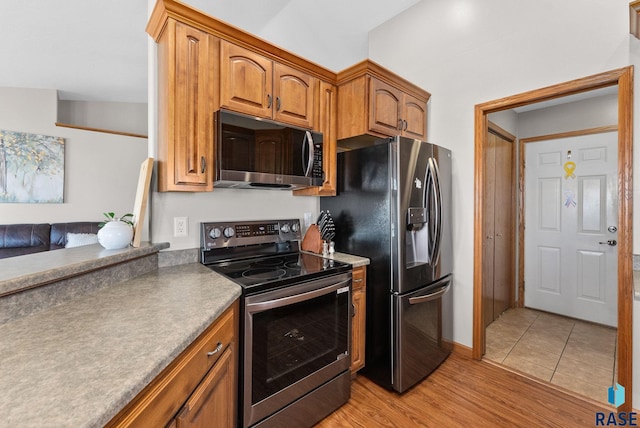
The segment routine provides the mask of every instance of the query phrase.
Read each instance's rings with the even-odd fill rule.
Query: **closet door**
[[[484,162],[484,224],[485,236],[483,248],[483,311],[485,327],[495,320],[507,309],[512,306],[515,272],[515,232],[514,228],[515,222],[514,194],[515,190],[514,171],[514,144],[515,138],[491,123],[487,141]]]
[[[494,139],[495,166],[495,182],[494,237],[493,242],[494,246],[493,301],[493,319],[495,319],[512,305],[513,298],[512,291],[515,287],[514,274],[515,257],[514,200],[514,144],[500,136],[490,133],[491,138]]]
[[[495,233],[494,229],[495,205],[495,138],[490,134],[486,140],[485,153],[483,163],[484,175],[483,190],[484,188],[483,201],[484,238],[483,245],[482,269],[483,275],[483,308],[484,324],[486,328],[494,319],[493,300],[494,290],[494,237]]]

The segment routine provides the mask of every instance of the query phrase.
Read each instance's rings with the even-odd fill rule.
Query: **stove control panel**
[[[267,243],[275,243],[301,240],[301,229],[299,219],[290,219],[286,220],[253,221],[237,222],[205,222],[201,223],[201,250],[207,250],[217,248],[234,247]]]

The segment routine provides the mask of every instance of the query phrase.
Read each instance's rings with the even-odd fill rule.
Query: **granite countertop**
[[[333,254],[325,257],[329,259],[337,260],[344,263],[351,264],[354,268],[357,267],[364,266],[370,264],[370,260],[367,258],[359,256],[342,253],[337,252]],[[312,254],[319,257],[324,257],[320,254],[307,251],[304,251],[305,253]]]
[[[227,308],[239,297],[241,290],[239,286],[197,263],[168,267],[80,296],[72,301],[0,325],[0,423],[0,427],[70,427],[101,426],[108,422],[212,323]]]
[[[98,244],[65,249],[48,251],[20,256],[0,259],[0,296],[9,294],[29,288],[33,288],[54,281],[88,272],[133,259],[152,254],[169,247],[168,243],[153,244],[149,243],[142,243],[140,247],[135,248],[131,247],[118,250],[107,250]]]
[[[370,264],[370,260],[367,258],[354,255],[346,254],[337,252],[332,255],[328,256],[328,258],[351,264],[354,267],[358,267],[368,265]]]

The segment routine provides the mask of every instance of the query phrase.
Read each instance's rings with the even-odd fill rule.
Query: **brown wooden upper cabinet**
[[[338,74],[338,110],[340,114],[338,124],[338,140],[346,139],[368,135],[376,137],[385,137],[399,135],[422,140],[426,140],[427,132],[427,104],[430,94],[369,60],[366,60]]]
[[[337,187],[337,143],[336,139],[337,125],[337,90],[336,86],[324,81],[320,81],[319,86],[320,88],[318,100],[319,109],[318,120],[318,129],[323,135],[323,168],[325,176],[323,186],[306,188],[292,191],[294,195],[305,196],[335,196]]]
[[[314,110],[317,88],[317,80],[311,75],[291,67],[279,63],[250,50],[222,40],[221,45],[221,77],[220,84],[221,106],[239,112],[255,116],[267,118],[305,128],[312,129],[314,125]]]
[[[213,114],[217,108],[214,100],[216,75],[214,63],[219,47],[219,40],[205,32],[169,18],[167,24],[158,39],[158,78],[159,86],[158,115],[158,187],[160,191],[211,191],[213,182],[214,156]]]

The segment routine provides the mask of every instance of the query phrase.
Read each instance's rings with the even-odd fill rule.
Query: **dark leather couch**
[[[97,233],[99,222],[67,222],[69,223],[18,224],[0,225],[0,259],[15,256],[65,248],[67,237],[67,233]]]

